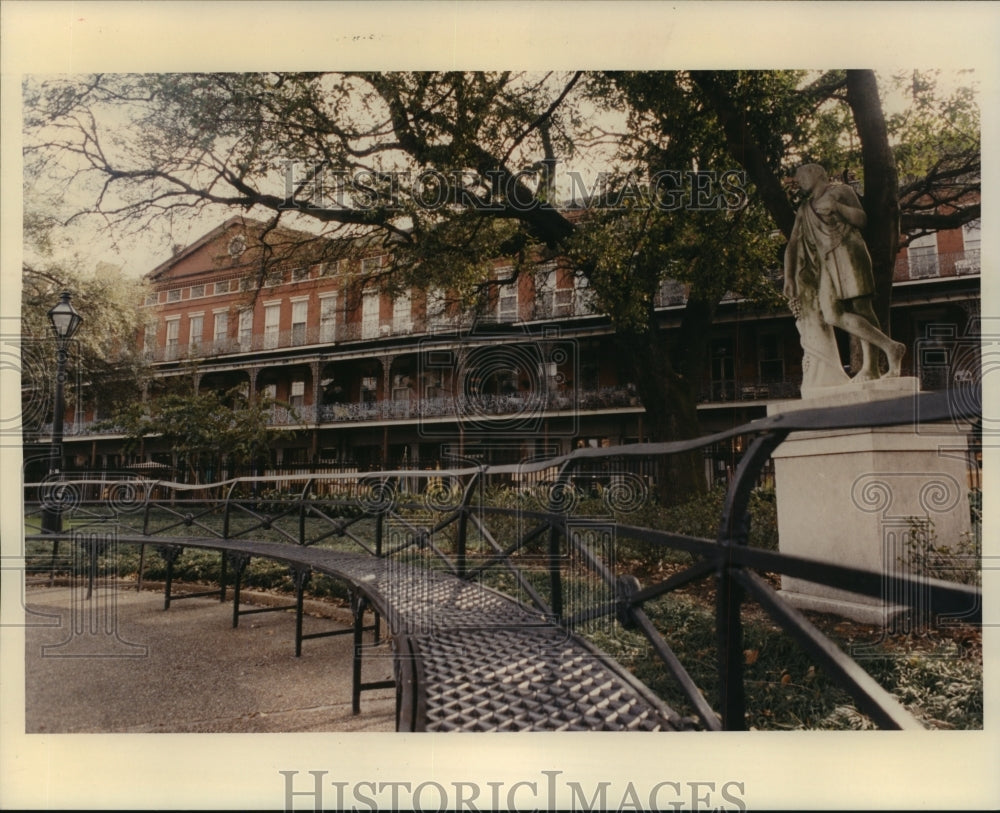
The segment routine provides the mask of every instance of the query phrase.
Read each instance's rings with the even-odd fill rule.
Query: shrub
[[[981,540],[980,525],[974,523],[972,531],[964,532],[953,546],[939,542],[933,520],[926,518],[910,517],[909,529],[905,538],[905,554],[899,558],[899,562],[918,575],[976,586],[981,586]]]

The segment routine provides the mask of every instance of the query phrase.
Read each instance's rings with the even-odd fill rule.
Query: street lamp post
[[[61,294],[60,301],[47,313],[57,342],[57,362],[53,416],[53,423],[50,452],[49,473],[51,479],[62,471],[62,446],[64,422],[64,393],[65,369],[69,342],[82,322],[82,318],[70,303],[70,293],[65,291]],[[60,533],[62,529],[62,513],[59,507],[51,503],[45,507],[43,515],[43,528],[45,532]]]

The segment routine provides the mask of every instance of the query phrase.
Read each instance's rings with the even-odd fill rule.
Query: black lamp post
[[[57,342],[57,365],[53,414],[53,423],[50,453],[49,474],[50,478],[62,471],[62,446],[64,419],[64,383],[68,344],[82,322],[82,318],[70,303],[70,293],[65,291],[61,294],[60,301],[47,313]],[[61,511],[57,506],[49,505],[45,510],[43,517],[43,529],[47,532],[58,533],[62,531]]]

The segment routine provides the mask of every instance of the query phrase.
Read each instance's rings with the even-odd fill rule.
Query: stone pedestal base
[[[909,573],[906,562],[912,530],[930,522],[939,542],[954,545],[962,533],[970,530],[966,438],[961,426],[935,425],[805,432],[793,433],[774,454],[780,552],[887,573]],[[782,577],[782,595],[802,609],[835,613],[863,623],[884,624],[900,614],[902,596],[866,597],[801,580]],[[792,410],[877,401],[916,393],[917,379],[898,378],[836,388],[831,393],[770,406],[769,415]]]

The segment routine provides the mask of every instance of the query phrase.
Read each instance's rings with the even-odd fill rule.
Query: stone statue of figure
[[[794,178],[807,197],[798,210],[785,255],[784,272],[784,294],[795,317],[803,350],[803,390],[840,385],[848,382],[873,380],[881,377],[875,347],[887,356],[888,368],[885,377],[898,377],[905,346],[883,333],[872,305],[874,282],[871,259],[860,231],[866,224],[866,215],[856,194],[848,185],[829,182],[825,170],[815,163],[798,167]],[[844,371],[833,331],[834,326],[858,338],[862,348],[862,368],[851,380]]]

